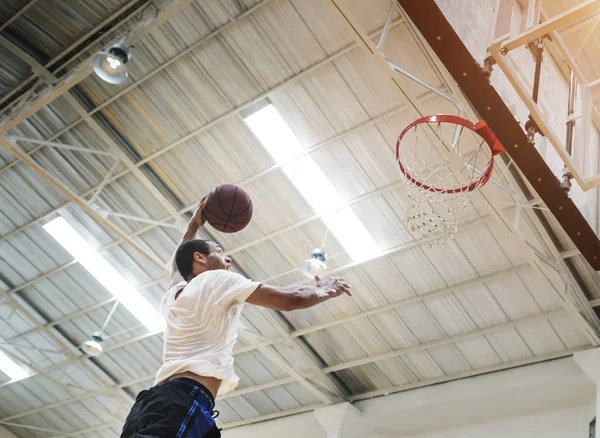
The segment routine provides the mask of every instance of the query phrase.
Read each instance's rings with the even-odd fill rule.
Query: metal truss
[[[58,62],[62,60],[67,55],[79,48],[76,53],[72,54],[66,62],[60,64],[61,67],[68,65],[80,56],[81,54],[99,43],[102,38],[107,37],[105,32],[99,38],[89,41],[100,30],[123,14],[136,4],[139,0],[130,0],[129,2],[87,32],[43,66],[47,69],[56,68]],[[32,75],[0,99],[0,105],[9,100],[15,94],[38,79],[35,75]],[[114,31],[123,25],[141,11],[149,4],[151,0],[147,0],[124,17],[110,29]],[[0,27],[0,31],[7,27],[30,8],[36,4],[38,0],[32,0],[27,4]],[[83,47],[79,47],[84,43],[90,41]],[[21,96],[16,102],[25,97]]]
[[[180,59],[197,49],[202,47],[222,33],[231,29],[237,25],[244,19],[257,11],[273,0],[263,0],[236,17],[233,17],[230,21],[216,29],[167,61],[151,71],[144,76],[92,110],[86,112],[89,117],[96,113],[144,83]],[[81,117],[55,134],[51,136],[49,140],[53,140],[61,136],[81,123],[85,121],[85,117]],[[20,159],[12,162],[0,169],[0,174],[8,169],[20,161]],[[29,156],[35,152],[40,148],[36,148],[28,152]]]
[[[115,301],[115,298],[110,298],[98,303],[97,303],[64,316],[54,321],[47,323],[46,326],[55,326],[102,307]],[[15,294],[21,290],[25,289],[32,286],[36,283],[53,275],[75,264],[77,261],[72,261],[19,286],[9,291],[10,294]],[[379,258],[407,251],[426,244],[426,242],[411,242],[399,245],[381,253]],[[462,228],[465,230],[493,220],[495,218],[490,215],[473,220],[463,224]],[[10,342],[14,342],[24,338],[36,332],[38,329],[34,328],[7,340]],[[338,267],[332,273],[338,272],[361,265],[362,262],[357,263],[351,262]],[[169,277],[162,277],[156,280],[153,280],[138,287],[138,290],[145,288],[166,280]],[[481,279],[484,281],[489,277],[483,276],[473,281]],[[302,334],[310,333],[310,330],[301,330]],[[510,274],[510,270],[505,272],[503,270],[501,274]],[[574,252],[566,255],[573,256],[578,254]],[[343,318],[339,320],[343,322],[347,320]],[[113,243],[106,246],[113,246],[114,242]],[[295,336],[292,332],[290,336]],[[518,270],[519,266],[514,268]],[[321,326],[317,324],[316,328]]]
[[[592,100],[592,88],[600,82],[596,81],[591,82],[585,77],[572,54],[564,43],[558,31],[580,22],[583,19],[596,18],[600,13],[600,0],[587,0],[552,18],[548,18],[542,9],[540,1],[531,1],[528,15],[529,19],[525,31],[514,36],[509,33],[500,36],[494,40],[488,50],[497,64],[529,110],[532,118],[561,158],[571,174],[583,191],[587,191],[600,185],[600,175],[594,175],[588,178],[581,170],[574,161],[570,150],[571,145],[560,139],[555,130],[549,125],[544,113],[542,106],[531,97],[529,88],[524,81],[520,69],[509,55],[512,51],[525,46],[532,41],[547,35],[551,36],[553,43],[557,45],[561,59],[575,78],[578,95],[577,99],[581,100],[581,112],[569,117],[566,110],[564,122],[581,123],[583,128],[581,145],[587,145],[590,138],[592,121],[598,128],[600,124],[600,112],[594,106]],[[499,27],[508,28],[510,20],[498,23]],[[506,0],[507,4],[514,4],[514,0]],[[504,29],[497,29],[495,33],[503,33]],[[545,19],[540,24],[540,18]],[[536,6],[535,12],[531,11]],[[508,10],[512,8],[505,6]]]
[[[158,267],[165,270],[164,263],[156,258],[138,243],[124,234],[120,229],[107,220],[102,213],[93,208],[80,197],[73,193],[63,184],[35,162],[31,157],[26,155],[4,137],[0,142],[7,150],[19,158],[56,189],[81,208],[109,232],[113,232]],[[68,93],[66,97],[68,101],[86,122],[98,137],[108,144],[113,154],[118,157],[141,182],[156,199],[160,200],[162,205],[169,211],[177,223],[183,228],[185,222],[171,203],[154,185],[146,175],[141,172],[140,168],[133,163],[125,153],[104,130],[97,121],[90,116],[79,102]],[[4,45],[29,64],[39,75],[56,81],[55,77],[29,55],[5,39]],[[314,388],[314,392],[318,394],[323,392],[304,379],[292,369],[285,369],[302,384],[310,388]],[[281,367],[284,362],[276,354],[265,351],[265,355]],[[293,340],[296,349],[312,363],[314,359],[310,354],[300,348],[297,340]],[[56,145],[50,142],[45,142],[45,145]],[[102,182],[106,184],[106,177]],[[276,327],[281,323],[277,322]],[[156,221],[152,221],[156,226]]]
[[[557,257],[556,263],[560,263],[559,268],[565,284],[573,288],[574,295],[565,294],[559,287],[559,292],[563,296],[565,309],[593,346],[600,345],[600,321],[594,312],[577,282],[572,281],[572,275],[568,270],[561,257]],[[352,17],[347,8],[338,0],[330,0],[333,9],[337,11],[341,19],[345,21],[355,34],[358,42],[362,43],[364,49],[372,55],[371,60],[382,70],[382,77],[386,78],[391,86],[399,91],[403,101],[413,112],[416,118],[422,116],[417,106],[405,92],[395,78],[388,73],[395,70],[388,64],[384,55],[378,50],[376,45],[359,30],[360,28]],[[498,205],[482,189],[481,193],[501,224],[515,237],[515,241],[521,245],[523,253],[527,255],[531,266],[542,276],[547,277],[539,264],[546,260],[540,260],[537,254],[527,242],[522,235],[505,216]],[[473,119],[477,118],[464,96],[459,92],[458,88],[441,63],[434,55],[431,50],[427,50],[428,54],[452,91],[459,111],[466,111]],[[555,255],[559,252],[551,241],[549,249]],[[587,319],[579,312],[578,307],[585,313]],[[513,188],[515,195],[520,192]],[[517,186],[509,179],[511,185]],[[379,45],[384,46],[381,40]],[[548,243],[542,240],[543,245]],[[424,47],[428,47],[425,42]]]
[[[299,74],[285,81],[253,99],[247,103],[221,116],[195,131],[168,145],[156,153],[149,156],[137,163],[129,163],[127,172],[135,172],[134,167],[138,169],[142,165],[152,160],[158,156],[178,146],[190,138],[211,127],[223,120],[237,114],[244,108],[250,105],[292,82],[314,71],[324,65],[348,53],[356,48],[361,46],[361,39],[357,42],[315,64]],[[10,142],[3,138],[0,142],[12,153],[16,155],[19,159],[29,166],[49,182],[69,199],[73,203],[79,206],[108,230],[115,233],[122,241],[131,245],[139,251],[146,252],[141,248],[138,249],[138,245],[134,240],[102,217],[100,213],[90,208],[88,204],[80,197],[71,192],[28,156],[17,148]],[[482,336],[492,333],[497,330],[505,330],[522,324],[526,324],[545,319],[561,314],[564,310],[557,310],[552,312],[548,312],[514,321],[509,321],[505,323],[463,334],[449,337],[441,339],[432,343],[422,344],[407,348],[421,349],[430,348],[436,345],[441,345],[445,343],[449,343],[476,336]],[[60,92],[65,90],[67,86],[75,83],[82,73],[80,72],[75,72],[72,77],[68,77],[58,86],[54,86],[51,92],[44,96],[36,98],[30,107],[19,113],[13,121],[11,121],[2,128],[4,132],[18,119],[24,120],[33,108],[42,106],[60,94]],[[394,356],[400,356],[414,350],[401,349],[390,352],[385,355],[380,357],[374,356],[366,358],[360,361],[356,361],[335,365],[322,369],[321,372],[326,374],[370,362],[380,360]],[[283,380],[288,383],[296,380],[303,384],[306,383],[306,376],[296,375],[296,371],[288,370],[292,377]],[[93,126],[93,121],[90,116],[90,114],[80,107],[80,113],[81,117]],[[384,309],[366,311],[366,315],[356,316],[356,318],[369,316],[376,313],[388,311],[396,307],[386,308]],[[307,330],[287,333],[284,337],[284,340],[288,337],[294,338],[306,334]],[[112,349],[118,348],[131,342],[136,342],[142,337],[137,337],[130,341],[112,346],[106,349],[108,353]],[[321,330],[331,326],[348,322],[348,319],[341,319],[331,323],[327,323],[327,327],[322,327],[315,330]],[[0,422],[9,420],[34,413],[30,412],[17,414],[11,418],[0,419]],[[39,329],[51,334],[50,327],[46,327],[38,321],[36,325]],[[75,357],[68,362],[73,363],[78,363],[86,361],[87,357]],[[122,388],[129,385],[121,383],[106,389],[108,391],[112,391],[116,388]],[[462,286],[456,285],[450,289],[436,292],[440,294],[448,293]],[[265,354],[266,348],[265,344],[259,344],[254,346]],[[105,184],[116,179],[125,173],[122,173],[104,181]],[[476,221],[477,224],[482,223],[491,218],[489,216]],[[172,216],[181,218],[178,212],[172,209]],[[571,354],[569,350],[556,354],[556,356]],[[533,357],[526,360],[530,362],[534,362],[541,359]],[[410,108],[414,104],[409,101],[403,109]],[[15,299],[9,294],[4,292],[6,299]],[[486,280],[474,279],[468,281],[472,282],[479,281],[484,282]],[[505,367],[514,366],[513,363],[503,364]],[[320,389],[313,386],[309,383],[312,388],[322,393]],[[99,131],[97,133],[102,137],[107,134]],[[48,405],[47,409],[57,406],[57,404]],[[93,431],[89,429],[86,431],[80,431],[75,434]],[[46,409],[46,406],[35,411],[39,412]],[[314,407],[303,407],[302,409],[310,410]],[[279,414],[273,414],[268,418],[274,418]],[[65,404],[76,400],[75,398],[65,402]],[[482,370],[473,370],[477,375]],[[429,384],[429,381],[423,381],[423,385]],[[244,389],[245,393],[252,392],[248,389]],[[358,264],[350,264],[348,267],[356,266]],[[272,357],[270,357],[276,364],[277,360]],[[151,260],[158,266],[157,260]],[[63,367],[67,363],[57,364]],[[286,366],[285,362],[277,365]],[[420,296],[412,298],[421,300]],[[55,369],[59,367],[54,366],[49,369]],[[501,275],[508,275],[505,271]],[[388,252],[384,255],[388,255],[393,252]],[[411,246],[406,246],[412,248],[418,244]],[[535,268],[536,264],[534,261],[533,265]],[[102,130],[98,125],[97,129]],[[525,360],[520,362],[528,363]],[[264,420],[267,417],[260,417]],[[100,430],[98,427],[93,430]],[[148,253],[144,255],[148,258]],[[60,436],[70,436],[68,434]],[[29,318],[30,315],[25,311]],[[427,295],[428,298],[433,295]],[[363,39],[362,42],[367,43]],[[48,372],[47,368],[44,372]],[[95,395],[99,395],[97,391]],[[77,397],[85,397],[81,395]],[[253,422],[248,420],[243,421]]]
[[[7,133],[30,116],[62,95],[70,88],[74,86],[89,76],[93,71],[91,63],[91,57],[80,65],[54,83],[38,93],[34,93],[29,99],[21,101],[16,107],[12,108],[8,116],[0,126],[0,135]],[[131,29],[115,40],[124,44],[130,45],[147,35],[153,28],[163,23],[172,16],[178,13],[192,2],[192,0],[170,0],[159,10],[154,14],[136,24],[135,28]],[[20,56],[23,60],[30,58],[28,64],[38,63],[26,53],[22,53]],[[35,69],[39,67],[31,67]]]
[[[443,296],[464,288],[468,288],[486,283],[508,275],[514,275],[526,269],[530,269],[529,264],[525,263],[455,284],[432,291],[426,292],[395,302],[307,328],[290,332],[287,336],[294,338],[341,325],[364,318],[387,312],[430,299]],[[558,309],[524,318],[453,336],[439,339],[425,344],[417,344],[406,349],[394,350],[378,356],[366,357],[360,360],[331,366],[321,369],[323,373],[329,374],[340,370],[391,357],[399,356],[420,350],[442,345],[506,330],[510,328],[539,321],[564,314],[564,309]],[[267,387],[260,385],[254,387],[242,389],[239,395],[291,383],[294,379],[287,379],[269,383]],[[152,335],[143,335],[105,348],[105,354],[133,343]],[[386,255],[415,248],[420,245],[426,245],[425,242],[411,242],[385,254]],[[44,371],[48,372],[73,363],[79,363],[89,358],[81,357],[76,360],[69,360],[49,367]],[[259,340],[262,350],[272,344],[287,342],[287,337],[265,342]],[[236,355],[245,353],[257,349],[257,345],[252,345],[234,350]],[[484,223],[495,218],[491,215],[485,218],[472,221],[472,225],[467,223],[466,228]],[[116,387],[121,388],[140,382],[139,378],[135,381],[119,383]],[[9,417],[0,421],[9,421],[31,413],[28,412]],[[356,262],[337,268],[341,270],[359,265]],[[140,381],[146,381],[152,379],[154,375],[148,375]],[[316,377],[313,373],[309,376],[301,376],[305,379]],[[98,395],[100,391],[92,391],[89,396]],[[236,395],[236,390],[231,396]]]

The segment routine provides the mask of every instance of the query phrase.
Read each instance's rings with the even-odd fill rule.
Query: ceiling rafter
[[[91,62],[91,57],[76,68],[64,76],[56,83],[35,95],[28,101],[13,112],[6,118],[0,126],[0,135],[7,133],[30,116],[59,97],[93,73]],[[177,14],[192,2],[192,0],[170,0],[156,13],[137,23],[136,27],[126,32],[124,40],[118,39],[121,43],[130,45],[144,37],[156,27],[162,24],[172,16]]]
[[[472,280],[468,280],[463,284],[445,287],[437,291],[431,292],[437,294],[443,294],[450,290],[473,284],[477,284],[493,278],[498,274],[505,275],[517,272],[524,267],[529,265],[517,265],[517,266],[479,277]],[[102,302],[74,312],[69,315],[65,315],[58,320],[49,322],[47,325],[52,326],[65,322],[111,303],[115,301],[113,297]],[[411,250],[417,247],[428,245],[427,242],[416,242],[412,241],[389,249],[380,255],[380,258]],[[324,325],[317,325],[312,329],[306,329],[300,330],[299,336],[324,328],[347,322],[346,318],[333,321]],[[464,224],[463,229],[467,230],[472,227],[494,220],[494,216],[491,215],[479,218]],[[351,262],[337,267],[334,271],[339,272],[358,266],[367,262]],[[7,340],[10,342],[16,341],[36,332],[38,329],[33,329]],[[364,313],[365,316],[369,316],[371,311],[378,313],[377,309],[371,309],[356,315],[357,318]],[[119,345],[129,345],[132,341],[129,340]],[[251,351],[254,347],[246,347],[243,351]],[[421,294],[414,298],[420,301]],[[293,331],[289,336],[294,337],[296,336]],[[403,301],[396,302],[396,304],[402,305]],[[390,308],[394,308],[395,304],[390,304]],[[387,310],[389,306],[385,306],[383,310]],[[142,339],[146,339],[146,335],[142,335]],[[69,266],[75,263],[73,260]],[[12,290],[17,291],[18,287]],[[147,284],[153,284],[153,281]]]
[[[474,278],[435,290],[421,293],[411,297],[371,309],[366,310],[307,328],[293,331],[288,336],[293,338],[320,331],[368,317],[391,311],[420,302],[450,294],[463,288],[469,288],[502,278],[508,275],[513,275],[526,269],[530,269],[529,264],[523,264],[497,271],[481,277]],[[564,309],[560,309],[539,314],[460,334],[453,337],[445,337],[426,344],[417,344],[406,349],[394,350],[381,355],[374,360],[384,360],[391,356],[395,356],[462,340],[495,332],[499,332],[514,327],[535,322],[564,314]],[[326,367],[321,370],[325,373],[331,373],[349,367],[361,365],[370,361],[369,357],[362,359],[359,364],[353,362]],[[109,346],[105,348],[105,353],[121,348],[148,337],[148,335],[143,335]],[[89,359],[83,356],[75,360],[71,359],[45,368],[46,372]],[[256,344],[251,346],[239,348],[234,351],[235,355],[246,353],[256,349]],[[278,339],[265,342],[261,340],[261,347],[264,348],[286,339]],[[123,382],[110,388],[130,386],[135,383],[140,383],[138,378],[133,383]],[[150,380],[154,375],[143,377],[142,381]],[[286,378],[280,382],[281,385],[289,383]],[[7,384],[0,384],[0,388],[7,386]],[[93,396],[98,392],[89,392]],[[12,416],[6,421],[16,418]],[[247,387],[244,391],[248,391]]]

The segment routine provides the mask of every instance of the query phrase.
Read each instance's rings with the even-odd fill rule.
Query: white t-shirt
[[[189,371],[201,376],[214,377],[222,381],[218,394],[222,395],[232,390],[237,386],[239,379],[235,374],[233,366],[233,347],[237,339],[240,326],[241,310],[246,299],[261,285],[238,274],[224,270],[210,270],[199,275],[188,283],[176,272],[172,283],[176,282],[162,298],[160,309],[166,324],[164,336],[163,364],[156,374],[155,385],[160,383],[175,374]],[[183,289],[176,300],[175,295]]]

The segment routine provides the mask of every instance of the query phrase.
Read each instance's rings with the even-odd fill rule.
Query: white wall
[[[422,433],[412,434],[403,436],[413,438],[474,438],[478,437],[495,438],[531,438],[535,437],[552,438],[587,438],[590,418],[590,406],[588,404],[537,413],[504,418],[494,421]]]
[[[574,362],[572,358],[558,360],[504,371],[399,393],[355,403],[356,407],[362,411],[360,429],[369,431],[358,436],[376,437],[445,438],[454,437],[491,438],[502,437],[587,438],[588,425],[594,415],[595,386]],[[227,438],[251,438],[284,436],[288,438],[312,437],[317,438],[327,437],[311,412],[295,416],[225,431],[223,436]]]

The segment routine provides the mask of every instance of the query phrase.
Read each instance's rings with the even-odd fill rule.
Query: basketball
[[[217,187],[211,191],[207,197],[204,212],[206,221],[213,227],[219,231],[226,233],[231,233],[239,231],[245,228],[251,220],[253,212],[253,207],[252,202],[248,194],[241,188],[237,186],[229,184],[224,184]]]

